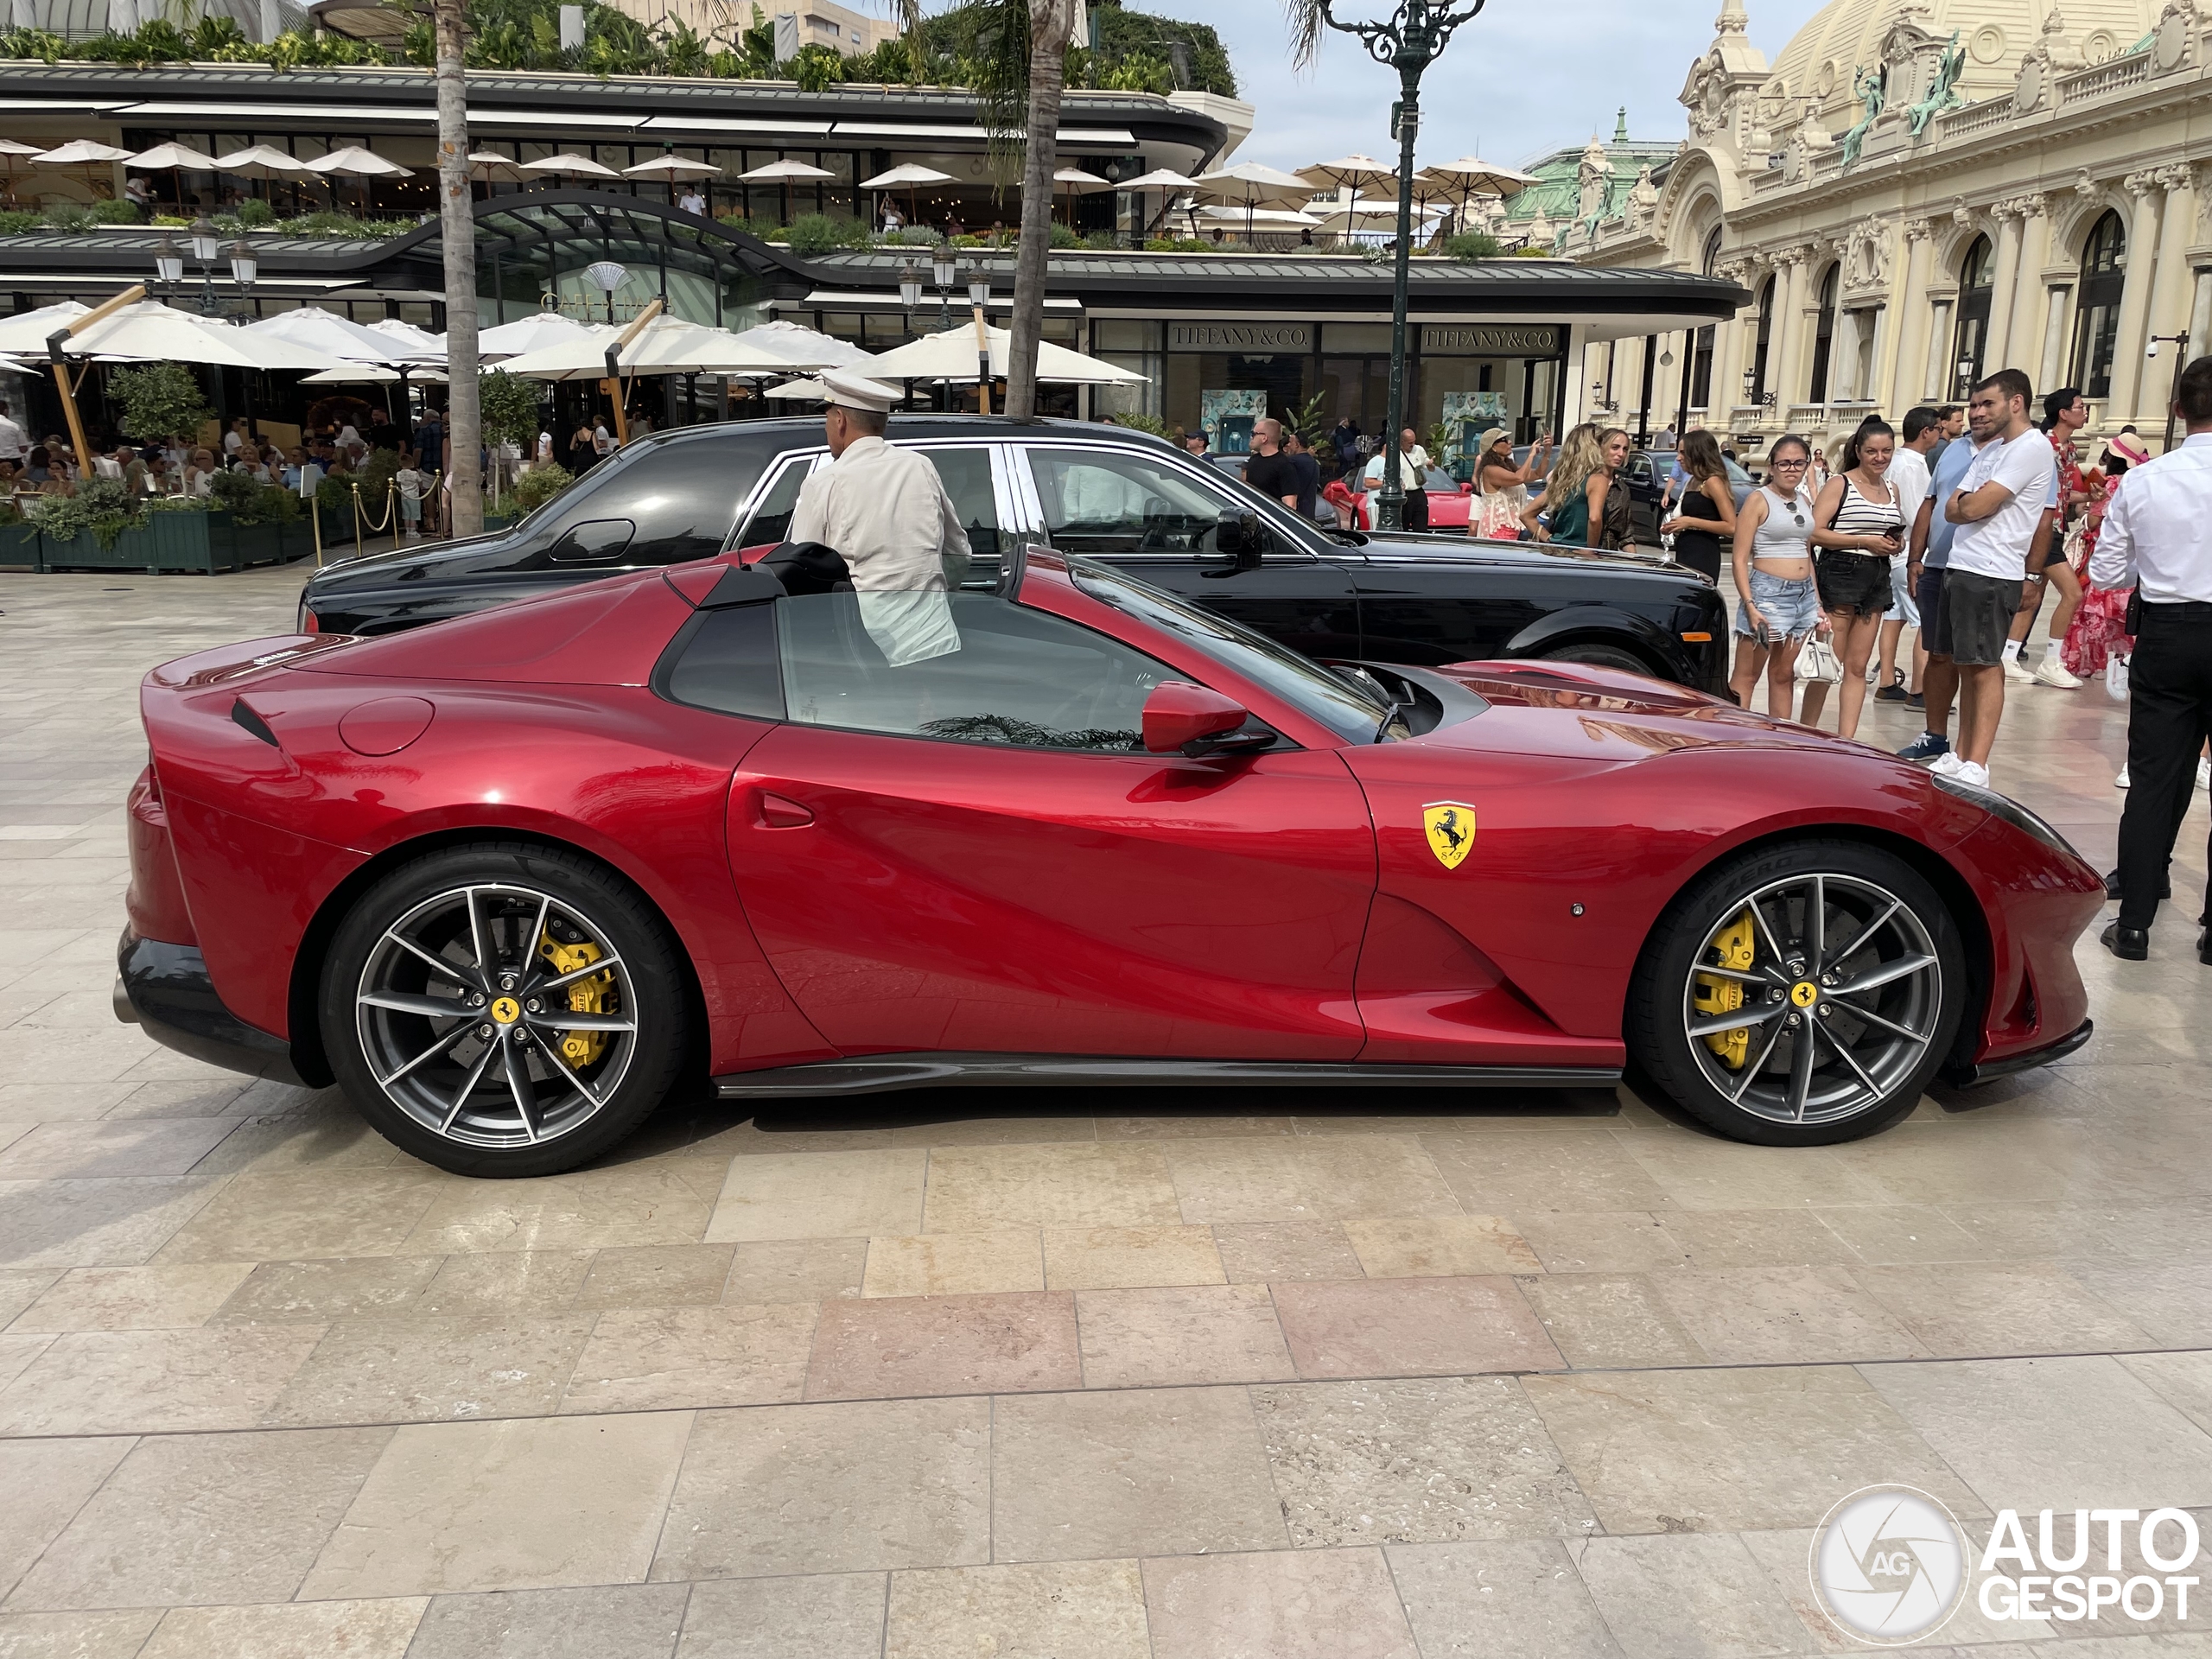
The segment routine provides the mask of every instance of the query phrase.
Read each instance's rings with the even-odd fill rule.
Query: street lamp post
[[[2171,345],[2174,349],[2174,371],[2171,387],[2167,403],[2166,420],[2162,444],[2162,454],[2173,449],[2176,419],[2175,409],[2179,400],[2181,378],[2186,365],[2186,353],[2190,337],[2186,332],[2171,336],[2150,336],[2146,357],[2155,361],[2162,345]]]
[[[950,294],[958,276],[957,251],[950,238],[939,242],[933,254],[933,276],[940,299],[940,332],[950,331]]]
[[[910,261],[901,267],[899,288],[901,304],[908,333],[913,333],[913,312],[922,298],[923,283],[919,269]]]
[[[166,297],[181,280],[184,261],[182,254],[173,240],[165,236],[155,249],[156,286]]]
[[[240,310],[242,315],[250,315],[251,289],[257,276],[257,258],[251,245],[242,238],[232,244],[229,252],[229,260],[232,275],[240,291]]]
[[[1397,227],[1394,266],[1392,341],[1389,387],[1389,423],[1385,436],[1383,486],[1376,500],[1378,529],[1402,529],[1404,494],[1402,480],[1399,434],[1405,424],[1408,291],[1415,143],[1418,130],[1420,80],[1426,69],[1441,54],[1455,30],[1479,13],[1486,1],[1399,0],[1389,22],[1343,22],[1332,15],[1336,0],[1306,0],[1306,16],[1315,22],[1358,37],[1370,55],[1386,67],[1395,67],[1401,78],[1401,97],[1393,108],[1394,135],[1400,142]]]
[[[203,282],[199,308],[202,315],[213,317],[219,312],[213,277],[213,264],[221,252],[219,233],[212,220],[202,215],[192,223],[188,232],[194,257],[201,268]]]

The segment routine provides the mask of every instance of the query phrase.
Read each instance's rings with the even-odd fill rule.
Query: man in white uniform
[[[862,623],[893,667],[959,650],[947,595],[968,569],[969,539],[935,467],[921,454],[888,446],[883,436],[897,391],[851,372],[832,369],[818,376],[826,391],[825,432],[833,464],[813,472],[802,486],[788,531],[791,541],[821,543],[842,555],[859,596]]]

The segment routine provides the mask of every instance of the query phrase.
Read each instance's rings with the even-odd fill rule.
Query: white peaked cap
[[[827,403],[877,413],[887,413],[902,398],[899,391],[849,370],[825,369],[819,375]]]

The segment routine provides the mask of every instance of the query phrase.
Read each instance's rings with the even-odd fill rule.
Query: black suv
[[[1306,654],[1430,666],[1480,658],[1548,658],[1631,670],[1722,695],[1726,676],[1726,611],[1713,587],[1688,568],[1535,544],[1393,537],[1322,529],[1169,444],[1134,430],[1100,424],[965,416],[893,416],[889,439],[931,458],[967,527],[979,582],[995,581],[1001,546],[1034,542],[1107,560],[1148,582],[1206,604]],[[391,632],[637,569],[768,548],[784,540],[803,480],[829,458],[817,420],[781,419],[681,428],[634,442],[518,524],[491,535],[359,558],[316,572],[302,594],[302,628],[365,634]]]

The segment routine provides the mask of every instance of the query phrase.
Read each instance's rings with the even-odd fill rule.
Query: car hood
[[[1427,671],[1466,688],[1491,705],[1475,718],[1451,723],[1414,740],[1423,744],[1487,752],[1543,755],[1605,765],[1640,762],[1671,753],[1723,747],[1826,752],[1859,760],[1878,759],[1916,776],[1915,769],[1879,750],[1755,713],[1681,686],[1629,673],[1576,664],[1535,661],[1468,664]]]
[[[440,542],[430,547],[401,547],[347,559],[325,566],[309,577],[305,590],[309,594],[323,594],[359,585],[380,587],[415,571],[426,575],[447,562],[469,557],[512,537],[516,526],[509,526],[471,537]]]

